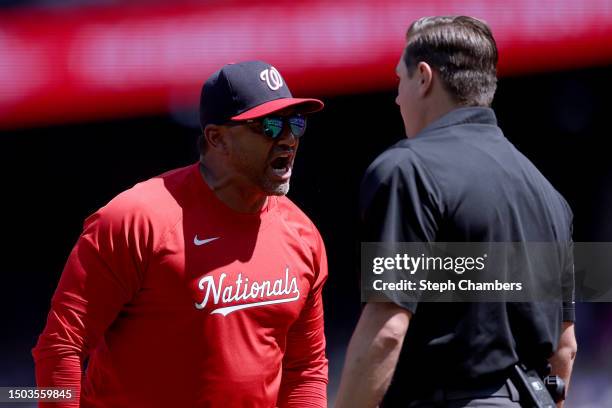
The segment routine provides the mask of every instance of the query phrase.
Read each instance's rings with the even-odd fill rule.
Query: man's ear
[[[216,150],[224,154],[228,152],[227,137],[227,129],[225,129],[221,126],[213,124],[210,124],[205,127],[204,132],[204,137],[207,145],[207,149],[212,150]]]
[[[425,62],[420,61],[417,66],[416,73],[419,77],[419,96],[423,97],[430,93],[433,87],[433,71],[430,65]]]

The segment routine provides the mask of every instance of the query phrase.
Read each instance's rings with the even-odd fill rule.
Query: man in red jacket
[[[271,65],[257,60],[224,66],[207,80],[202,90],[200,116],[202,131],[199,162],[147,180],[118,195],[85,221],[84,229],[68,260],[54,296],[46,326],[33,352],[38,387],[73,387],[78,398],[52,406],[75,407],[251,407],[298,406],[326,407],[327,366],[321,293],[328,272],[324,244],[315,226],[286,196],[299,139],[306,130],[306,115],[324,107],[320,100],[293,98],[280,73]]]

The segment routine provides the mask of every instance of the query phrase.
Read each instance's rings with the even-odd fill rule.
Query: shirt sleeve
[[[146,259],[145,254],[149,251],[148,226],[142,215],[126,213],[121,206],[109,205],[85,220],[84,229],[68,259],[53,297],[46,325],[32,353],[35,361],[36,380],[39,387],[72,387],[77,397],[73,402],[47,404],[41,403],[40,407],[79,407],[79,401],[83,361],[96,346],[125,303],[129,302],[139,288],[141,276]]]
[[[562,272],[562,280],[561,284],[563,293],[562,312],[562,320],[565,322],[575,322],[575,276],[574,253],[574,244],[571,236],[573,233],[573,222],[570,228],[570,237],[566,251],[564,268]],[[573,219],[573,214],[569,216]]]
[[[362,241],[391,243],[408,242],[435,242],[441,213],[440,191],[428,172],[409,148],[391,148],[382,154],[370,165],[363,178],[360,191],[360,211],[362,223]],[[416,312],[417,302],[408,302],[395,298],[390,293],[391,301],[412,312]]]
[[[285,354],[283,360],[283,370],[278,402],[278,407],[312,407],[323,408],[327,406],[328,361],[325,354],[324,314],[322,296],[322,290],[328,275],[326,251],[322,240],[315,228],[317,239],[313,266],[315,271],[314,280],[304,308],[296,321],[292,326],[288,333]]]

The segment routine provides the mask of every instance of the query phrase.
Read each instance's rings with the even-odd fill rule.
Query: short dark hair
[[[412,23],[407,32],[406,37],[407,41],[404,54],[404,60],[410,77],[412,76],[419,62],[425,62],[438,72],[445,88],[460,105],[473,106],[491,106],[497,84],[496,69],[498,58],[498,53],[496,44],[491,31],[485,22],[468,16],[436,16],[422,18]]]

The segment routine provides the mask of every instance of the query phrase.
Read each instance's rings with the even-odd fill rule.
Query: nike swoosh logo
[[[221,237],[216,237],[200,240],[198,238],[197,234],[196,234],[193,241],[196,246],[200,246],[206,244],[215,240],[219,239]]]

